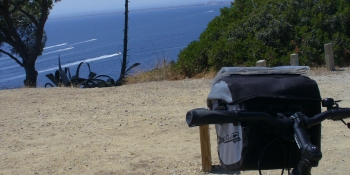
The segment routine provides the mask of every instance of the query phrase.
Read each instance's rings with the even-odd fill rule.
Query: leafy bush
[[[207,63],[208,59],[205,53],[205,50],[202,50],[203,47],[200,42],[196,41],[192,41],[188,46],[188,49],[182,50],[180,54],[180,58],[177,63],[177,64],[182,65],[178,67],[178,69],[179,73],[188,75],[189,74],[196,74],[201,72],[208,67]]]
[[[340,66],[349,65],[350,57],[350,1],[338,0],[331,1],[323,0],[254,0],[250,1],[242,0],[235,0],[230,7],[221,9],[220,16],[216,17],[209,23],[207,28],[200,36],[199,40],[191,42],[188,47],[180,52],[178,61],[176,65],[177,69],[182,71],[186,76],[193,76],[198,73],[210,69],[218,70],[224,66],[251,66],[255,65],[256,61],[263,59],[267,60],[268,66],[273,66],[288,65],[290,54],[298,52],[300,65],[319,66],[325,64],[324,55],[324,44],[329,43],[333,43],[333,47],[335,59],[335,63]]]

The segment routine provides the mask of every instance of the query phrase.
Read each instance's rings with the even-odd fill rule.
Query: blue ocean
[[[45,28],[48,37],[43,54],[36,60],[36,68],[39,73],[38,78],[38,86],[42,87],[50,81],[45,75],[50,73],[54,73],[58,68],[58,57],[60,56],[62,67],[69,67],[73,76],[79,63],[83,61],[89,63],[92,71],[100,75],[104,74],[110,76],[115,79],[119,77],[123,46],[124,13],[100,13],[102,14],[84,15],[74,17],[50,18],[47,22]],[[172,60],[176,61],[179,53],[183,49],[192,41],[198,39],[200,35],[206,28],[208,23],[216,16],[220,15],[220,9],[230,4],[223,5],[200,6],[138,11],[130,11],[129,16],[128,57],[130,65],[137,62],[142,64],[138,68],[138,70],[149,70],[155,68],[158,63],[162,63],[164,59],[168,62]],[[24,69],[11,59],[3,55],[0,59],[1,63],[0,68],[0,89],[22,87],[25,76]],[[87,77],[87,66],[83,64],[82,77]]]

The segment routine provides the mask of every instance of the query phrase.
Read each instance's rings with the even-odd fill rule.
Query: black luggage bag
[[[321,98],[317,83],[304,74],[310,68],[297,66],[298,67],[260,68],[222,68],[214,80],[212,88],[207,101],[209,109],[214,110],[244,110],[254,112],[265,112],[275,117],[282,118],[287,118],[297,112],[301,112],[307,116],[311,117],[321,112]],[[279,130],[269,125],[259,122],[239,122],[241,123],[223,124],[216,124],[216,130],[218,138],[218,152],[220,161],[222,167],[228,170],[260,170],[291,168],[295,167],[299,162],[301,154],[293,136],[292,131],[286,131],[290,134],[284,134]],[[307,130],[312,143],[320,147],[321,145],[321,124],[312,127]]]

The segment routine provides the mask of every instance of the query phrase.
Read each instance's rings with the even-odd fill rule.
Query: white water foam
[[[44,50],[47,49],[51,49],[52,48],[64,46],[68,44],[69,43],[63,43],[61,44],[50,46],[43,48]],[[84,43],[91,42],[96,40],[98,39],[92,39],[84,41],[71,44],[71,45],[75,45]]]
[[[91,39],[89,40],[84,41],[71,44],[70,43],[70,47],[64,49],[60,49],[55,51],[44,53],[42,54],[45,55],[55,53],[68,50],[75,48],[71,46],[76,45],[90,42],[98,40],[96,39]],[[68,45],[68,43],[62,43],[64,44],[60,44],[52,46],[45,47],[44,50],[46,49],[50,49],[52,48],[64,46]]]
[[[13,68],[18,67],[20,67],[20,65],[16,64],[16,65],[5,67],[0,69],[0,71],[1,71]]]
[[[75,45],[84,43],[91,42],[96,40],[98,39],[92,39],[90,40],[84,41],[72,44],[70,45]]]
[[[121,53],[120,52],[113,54],[109,55],[105,55],[93,58],[85,59],[86,60],[77,61],[75,62],[62,65],[62,67],[68,67],[80,64],[82,62],[91,62],[99,60],[103,60],[104,59],[109,58],[120,55]],[[56,70],[59,68],[57,67],[53,67],[55,68],[51,68],[39,71],[37,72],[41,73],[49,71]]]
[[[50,46],[43,48],[44,50],[46,49],[55,48],[53,47],[58,47],[63,46],[68,44],[66,43],[62,43],[64,44],[53,45],[55,46]]]
[[[86,59],[84,60],[78,61],[71,63],[69,63],[62,65],[62,69],[64,67],[68,67],[80,64],[82,62],[91,62],[99,60],[101,60],[109,58],[120,55],[122,54],[119,52],[114,54],[109,55],[105,55],[93,58]],[[58,66],[38,71],[38,73],[42,73],[55,70],[58,70]],[[0,80],[0,82],[5,82],[5,81],[21,78],[26,76],[24,75],[21,75],[17,76],[5,79]]]
[[[70,50],[75,48],[73,47],[67,47],[69,48],[60,49],[58,50],[45,53],[44,53],[41,55],[46,55],[59,52]],[[17,67],[20,67],[20,65],[16,64],[17,65],[7,66],[9,67],[0,68],[0,72],[1,71]],[[52,45],[51,47],[53,47]]]
[[[70,50],[75,48],[73,47],[67,47],[69,48],[60,49],[55,51],[44,53],[41,55],[46,55],[59,52]]]
[[[56,53],[65,51],[70,50],[75,48],[71,46],[63,49],[59,49],[54,51],[44,53],[41,55],[46,55]],[[63,43],[61,44],[60,44],[52,46],[45,47],[44,49],[48,49],[58,47],[67,45],[69,43]],[[84,43],[91,42],[96,40],[98,39],[90,39],[92,40],[88,40],[72,44],[70,45],[76,45]],[[1,71],[17,67],[21,67],[20,66],[16,64],[17,65],[14,65],[2,68],[0,70]]]

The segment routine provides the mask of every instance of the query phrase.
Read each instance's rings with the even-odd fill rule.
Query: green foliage
[[[182,58],[177,61],[178,65],[181,65],[178,68],[181,74],[197,74],[207,67],[207,58],[205,54],[205,50],[201,50],[203,47],[200,42],[197,41],[193,41],[187,48],[189,49],[182,50],[179,57],[181,57]]]
[[[104,87],[119,86],[123,84],[125,80],[119,80],[115,81],[114,79],[107,75],[98,75],[95,73],[91,71],[90,64],[86,63],[87,64],[89,73],[88,78],[81,78],[80,75],[80,70],[81,66],[86,62],[82,62],[78,65],[75,76],[71,76],[70,70],[69,68],[65,68],[63,69],[61,65],[60,57],[58,57],[58,63],[59,69],[55,71],[55,74],[50,73],[45,76],[50,79],[52,83],[47,83],[46,82],[45,87],[51,86],[50,87],[58,86],[56,87],[78,87],[87,88]],[[125,72],[124,76],[127,76],[129,72],[130,71],[134,68],[140,65],[140,63],[136,63],[131,66],[125,70]]]
[[[267,60],[268,66],[275,66],[288,65],[290,54],[294,53],[298,53],[299,57],[299,64],[313,66],[325,64],[324,55],[324,44],[329,43],[333,43],[333,47],[336,64],[341,66],[350,64],[350,0],[336,0],[332,1],[322,0],[252,0],[248,1],[244,0],[236,0],[232,3],[230,8],[222,8],[219,16],[215,18],[209,23],[207,28],[200,36],[199,40],[191,42],[188,47],[180,52],[178,61],[176,65],[177,69],[187,76],[193,76],[198,73],[210,69],[218,70],[222,67],[227,66],[251,66],[255,65],[256,61],[263,59]]]
[[[70,70],[71,69],[67,68],[62,69],[60,61],[60,56],[59,59],[59,69],[55,71],[55,76],[51,73],[46,75],[51,81],[53,84],[49,83],[45,83],[45,87],[49,86],[54,87],[54,85],[58,87],[80,87],[84,88],[105,87],[110,87],[114,85],[120,85],[116,82],[110,77],[106,75],[101,75],[97,76],[97,74],[93,72],[91,72],[89,63],[86,63],[88,67],[89,73],[88,78],[83,78],[79,77],[81,65],[85,62],[81,62],[78,66],[76,71],[76,75],[72,76],[71,75]],[[107,78],[107,80],[104,80],[100,78]]]
[[[38,73],[35,69],[35,63],[38,56],[42,54],[47,37],[44,29],[49,13],[55,2],[59,1],[61,0],[30,0],[32,1],[24,0],[0,0],[0,54],[4,54],[8,56],[25,69],[26,77],[24,83],[26,87],[36,87],[36,82]],[[2,49],[3,46],[10,46],[9,53],[7,49]],[[21,56],[21,59],[17,58]]]

